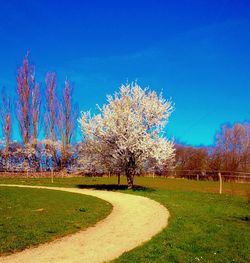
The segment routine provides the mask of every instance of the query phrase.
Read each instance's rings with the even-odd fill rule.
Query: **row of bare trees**
[[[27,54],[23,60],[22,64],[18,70],[16,79],[17,83],[16,95],[16,99],[12,100],[3,89],[2,93],[1,110],[2,133],[1,166],[1,170],[11,170],[16,169],[25,170],[25,166],[35,171],[46,170],[59,170],[70,165],[74,155],[71,144],[77,116],[77,105],[72,103],[72,87],[68,79],[64,84],[62,95],[58,96],[56,89],[56,75],[54,72],[46,74],[45,81],[45,89],[41,89],[41,85],[36,80],[35,67],[29,64],[29,58]],[[22,143],[11,142],[12,130],[14,116],[16,116],[19,127]],[[12,109],[11,105],[15,105],[15,109]]]
[[[230,125],[224,125],[219,133],[215,136],[215,143],[214,147],[203,147],[195,148],[190,146],[180,145],[176,145],[176,170],[182,170],[221,171],[244,172],[250,172],[250,123],[237,123],[232,126]]]

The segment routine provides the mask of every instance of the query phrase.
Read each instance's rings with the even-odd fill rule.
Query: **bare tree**
[[[26,55],[23,60],[23,65],[18,69],[17,80],[17,93],[18,97],[17,106],[17,116],[20,128],[20,130],[23,142],[25,145],[29,143],[30,137],[30,97],[31,89],[30,84],[31,80],[31,76],[34,72],[34,71],[33,67],[29,68],[28,59],[28,55]]]
[[[39,85],[35,81],[35,70],[34,66],[29,66],[28,55],[26,55],[23,60],[23,65],[18,69],[17,80],[17,92],[18,98],[17,103],[17,115],[21,133],[22,138],[25,145],[31,142],[35,144],[38,134],[38,127],[40,108],[40,89]]]
[[[178,144],[175,145],[176,151],[176,168],[180,170],[206,170],[208,161],[208,150],[205,148],[200,147],[198,148]]]
[[[56,161],[55,159],[56,157],[56,150],[54,146],[54,143],[56,139],[55,133],[56,135],[56,123],[57,109],[56,111],[57,106],[56,87],[56,76],[54,72],[52,73],[47,73],[45,78],[46,88],[45,96],[46,96],[45,108],[44,121],[45,133],[46,139],[48,139],[52,142],[51,144],[46,146],[48,148],[49,146],[51,152],[52,158],[52,166],[54,166]]]
[[[59,136],[61,141],[61,158],[57,160],[57,166],[58,166],[62,169],[64,164],[65,154],[65,133],[64,129],[65,117],[63,108],[63,104],[61,102],[59,103],[58,104],[58,113],[57,124],[59,132]]]
[[[208,164],[208,169],[214,171],[219,171],[223,169],[222,164],[223,166],[223,155],[221,149],[219,149],[218,147],[214,147],[210,149]]]
[[[72,105],[72,86],[71,86],[69,81],[67,80],[66,79],[65,84],[63,91],[64,112],[65,118],[65,144],[66,152],[68,147],[68,146],[71,142],[76,118],[77,116],[76,105]]]
[[[216,146],[217,150],[221,153],[223,162],[222,166],[224,170],[234,171],[238,171],[240,170],[245,171],[249,169],[250,161],[250,123],[245,123],[241,124],[237,123],[232,126],[227,125],[223,126],[221,132],[217,134],[216,139]]]
[[[34,146],[35,147],[36,147],[38,134],[38,129],[40,110],[40,101],[41,103],[40,94],[40,88],[38,84],[35,84],[34,88],[32,90],[32,97],[31,112],[32,130],[32,141],[31,141]]]
[[[46,86],[46,106],[45,104],[46,110],[45,115],[47,118],[47,124],[46,122],[48,129],[48,135],[51,141],[54,142],[55,142],[55,135],[56,115],[56,105],[57,101],[56,96],[56,76],[54,72],[52,73],[47,73],[45,80]]]
[[[71,158],[69,149],[72,138],[73,133],[75,124],[75,121],[77,117],[77,106],[72,104],[72,86],[71,86],[69,81],[67,80],[66,79],[63,91],[63,98],[62,103],[59,103],[58,108],[59,111],[58,116],[57,122],[60,133],[61,140],[62,146],[62,154],[61,167],[65,167],[70,159]]]
[[[23,60],[23,65],[18,69],[17,80],[17,91],[18,99],[16,104],[17,106],[17,116],[19,124],[21,134],[23,142],[26,148],[30,143],[30,147],[34,147],[36,150],[36,145],[38,134],[38,128],[40,109],[40,89],[39,84],[36,83],[35,78],[35,69],[33,65],[30,67],[28,59],[28,53]],[[31,151],[34,153],[32,157],[32,162],[38,171],[39,169],[39,161],[37,158],[35,151]]]
[[[2,96],[1,111],[0,109],[1,115],[2,131],[4,139],[5,145],[4,160],[5,158],[5,167],[7,163],[9,155],[9,149],[11,141],[12,122],[11,100],[11,99],[6,93],[4,87],[2,90]]]

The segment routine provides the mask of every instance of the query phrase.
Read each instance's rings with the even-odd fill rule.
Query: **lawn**
[[[51,190],[8,187],[0,187],[0,254],[2,255],[7,253],[19,251],[25,248],[58,238],[68,234],[73,233],[93,225],[98,221],[106,217],[112,211],[112,206],[108,203],[97,198],[84,195]]]
[[[144,245],[125,254],[114,262],[184,262],[219,262],[223,263],[230,262],[250,262],[250,208],[248,203],[243,199],[239,197],[223,196],[216,194],[156,189],[158,190],[147,190],[129,191],[133,194],[139,194],[153,199],[160,202],[169,209],[171,216],[169,227]],[[152,218],[152,220],[157,220],[157,218]]]
[[[183,179],[169,179],[157,177],[156,178],[148,177],[135,177],[135,184],[146,187],[153,188],[168,190],[176,190],[191,191],[202,192],[219,193],[219,183],[216,181],[199,181]],[[50,178],[0,178],[0,183],[21,184],[40,185],[53,186],[76,187],[81,184],[93,185],[96,184],[117,184],[117,178],[112,176],[110,177],[81,177],[59,178],[54,179],[54,184],[52,184]],[[250,198],[250,183],[236,183],[224,182],[223,185],[223,193],[230,195],[237,195],[241,196],[245,198]],[[126,185],[126,178],[121,176],[121,183]]]
[[[250,205],[247,198],[250,187],[250,184],[238,184],[224,183],[224,191],[227,194],[218,195],[218,182],[200,182],[177,179],[151,178],[136,178],[135,183],[141,186],[132,191],[125,190],[125,185],[119,187],[115,186],[116,178],[110,178],[79,178],[55,179],[54,185],[68,187],[94,187],[98,189],[102,189],[117,190],[123,192],[145,196],[153,199],[161,203],[169,209],[171,216],[169,225],[166,229],[151,240],[143,245],[125,254],[114,262],[224,262],[250,262]],[[48,185],[52,185],[48,179],[2,179],[0,182]],[[123,177],[122,183],[126,183]],[[152,220],[157,220],[157,218],[152,218]]]

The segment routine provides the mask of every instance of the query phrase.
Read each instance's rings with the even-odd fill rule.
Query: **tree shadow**
[[[235,222],[237,221],[240,222],[238,221],[246,223],[250,223],[250,215],[245,215],[247,216],[232,216],[227,220],[230,221],[235,221]]]
[[[113,191],[124,190],[128,190],[127,185],[108,184],[80,184],[76,186],[81,189],[91,189],[100,190]],[[142,186],[136,185],[133,186],[135,187],[131,190],[134,191],[152,192],[156,190],[155,189]]]
[[[235,223],[250,224],[250,214],[246,215],[241,215],[229,216],[225,218],[223,218],[223,221],[229,223],[233,223],[231,222]],[[222,220],[222,218],[220,217],[216,217],[217,219]]]

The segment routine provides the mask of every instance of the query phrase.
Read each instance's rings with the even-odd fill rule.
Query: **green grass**
[[[176,190],[191,191],[202,192],[219,193],[219,183],[215,181],[199,181],[183,179],[174,179],[142,177],[135,177],[135,184],[146,187],[161,189],[170,190]],[[100,184],[117,184],[117,177],[71,177],[69,178],[54,178],[54,185],[49,178],[0,178],[0,183],[21,184],[40,185],[53,186],[76,187],[81,184],[91,185]],[[250,198],[250,183],[235,183],[223,182],[223,193],[230,195],[237,195],[245,197]],[[126,185],[126,178],[121,176],[121,183]]]
[[[160,202],[167,207],[170,212],[171,216],[168,228],[148,242],[146,244],[127,253],[114,262],[184,262],[220,262],[224,263],[231,262],[250,262],[250,215],[249,204],[243,199],[238,197],[222,196],[216,194],[189,192],[169,190],[161,190],[149,191],[146,190],[142,191],[129,191],[133,194],[139,194],[153,199]],[[157,220],[157,218],[152,218],[152,220]]]
[[[59,237],[84,229],[94,224],[98,221],[104,218],[111,212],[112,206],[108,203],[97,198],[84,195],[51,190],[8,187],[0,187],[0,254],[2,255],[7,253],[19,251],[25,248],[58,238]]]
[[[225,263],[230,262],[250,262],[250,205],[246,198],[250,188],[250,184],[238,184],[224,183],[224,191],[226,194],[221,195],[217,194],[218,190],[218,182],[200,182],[177,179],[151,178],[136,178],[135,183],[142,186],[133,191],[124,190],[123,185],[119,188],[115,186],[116,178],[75,178],[55,179],[54,185],[68,187],[94,187],[98,189],[111,189],[133,194],[142,195],[153,199],[161,203],[169,209],[171,216],[168,227],[150,241],[139,247],[125,254],[114,262],[209,262],[213,263],[221,262]],[[48,179],[5,179],[0,182],[48,185],[52,185]],[[123,177],[122,182],[126,183]],[[152,218],[152,220],[157,220],[157,218]]]

